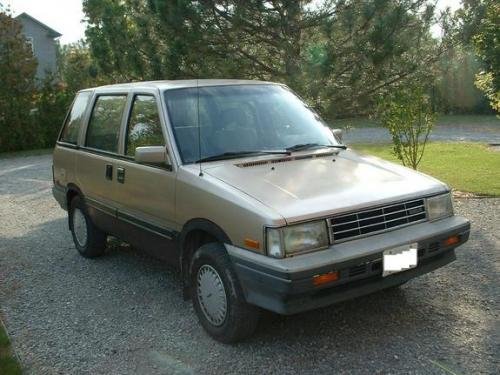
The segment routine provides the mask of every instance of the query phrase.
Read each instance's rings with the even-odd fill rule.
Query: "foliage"
[[[67,111],[77,92],[82,89],[100,85],[107,83],[107,77],[100,73],[92,60],[87,46],[82,42],[62,46],[59,51],[58,60],[58,70],[57,75],[47,76],[45,80],[39,83],[37,90],[35,105],[36,110],[35,115],[36,123],[43,125],[40,130],[41,141],[37,147],[49,147],[53,146]]]
[[[478,55],[485,63],[488,72],[478,73],[476,84],[486,95],[490,101],[491,106],[498,112],[500,112],[500,3],[493,1],[488,1],[485,17],[479,28],[478,33],[472,38]]]
[[[395,84],[403,80],[428,80],[432,75],[432,66],[449,46],[450,38],[433,39],[429,32],[430,25],[439,18],[433,5],[424,0],[373,0],[357,1],[335,0],[322,1],[208,0],[199,1],[179,0],[84,0],[83,5],[88,23],[86,34],[92,55],[99,69],[114,81],[127,81],[134,80],[226,77],[270,80],[287,83],[327,118],[369,111],[377,94],[388,90]],[[441,20],[446,23],[448,18],[443,16]]]
[[[0,374],[7,375],[18,375],[22,374],[21,368],[15,357],[12,354],[10,346],[10,342],[2,322],[0,320]]]
[[[0,151],[51,146],[73,95],[80,89],[109,83],[142,80],[195,78],[238,78],[271,80],[288,84],[328,120],[349,116],[364,116],[373,113],[379,96],[389,97],[392,90],[402,86],[433,85],[432,107],[450,113],[485,112],[484,99],[478,99],[478,91],[472,88],[472,77],[477,73],[476,85],[495,103],[499,98],[496,74],[498,70],[498,28],[494,28],[498,15],[491,0],[464,0],[465,8],[456,19],[448,12],[438,13],[432,1],[426,0],[304,0],[298,1],[276,0],[83,0],[88,26],[86,33],[88,44],[81,42],[60,48],[58,69],[53,78],[35,84],[34,73],[37,64],[26,47],[18,25],[12,28],[6,24],[18,23],[4,13],[0,19],[1,41],[0,56],[0,73],[5,84],[0,88]],[[466,47],[457,46],[456,20],[462,20],[460,38],[473,42],[482,62],[473,58]],[[430,26],[438,21],[444,30],[441,38],[431,37]],[[8,40],[15,41],[16,49],[7,54]]]
[[[464,2],[464,9],[460,14],[462,19],[464,32],[464,39],[473,45],[478,56],[483,62],[485,66],[485,70],[477,74],[476,79],[476,86],[485,93],[493,109],[500,113],[500,9],[500,2],[493,0],[469,0]]]
[[[96,86],[107,83],[106,77],[100,73],[91,57],[88,46],[82,41],[76,43],[65,45],[60,48],[58,58],[58,64],[59,76],[62,83],[62,88],[69,93],[73,94],[82,89]]]
[[[393,143],[393,150],[398,159],[406,166],[409,166],[416,170],[423,156],[428,138],[434,124],[436,116],[431,107],[429,96],[425,94],[424,89],[420,86],[404,86],[383,97],[380,102],[378,115],[382,126],[388,129],[392,137]]]
[[[38,130],[39,140],[36,147],[39,148],[53,147],[65,116],[67,110],[74,96],[74,92],[66,90],[64,86],[55,77],[48,75],[39,85],[35,97],[35,101],[33,114],[34,124],[39,124],[34,128]]]
[[[475,87],[476,76],[483,68],[483,63],[477,58],[472,50],[466,46],[457,45],[447,50],[443,55],[437,65],[438,69],[432,91],[432,99],[433,107],[443,113],[448,114],[468,114],[472,113],[481,114],[490,114],[492,111],[485,96],[482,91]]]
[[[21,25],[7,13],[0,13],[0,75],[2,83],[0,87],[0,150],[7,151],[22,148],[34,147],[38,140],[38,133],[31,128],[31,111],[35,88],[35,75],[37,64],[21,32]]]
[[[429,142],[426,148],[426,152],[419,167],[420,171],[429,174],[446,183],[454,189],[461,191],[474,193],[481,195],[500,197],[500,154],[485,145],[477,143],[445,143]],[[398,161],[393,153],[391,145],[371,145],[357,145],[353,146],[356,150],[364,152],[392,161]],[[459,171],[467,171],[467,173],[462,173]]]
[[[476,81],[475,83],[478,88],[483,91],[485,95],[488,99],[492,108],[496,111],[500,113],[500,90],[496,89],[494,83],[495,77],[493,72],[481,72],[476,75]]]
[[[31,50],[26,44],[20,24],[8,14],[0,12],[0,75],[2,82],[0,89],[0,152],[38,148],[52,147],[54,143],[68,108],[76,92],[81,89],[105,83],[107,78],[99,74],[91,59],[88,48],[82,43],[65,46],[61,48],[58,61],[59,71],[40,81],[35,78],[37,64]]]

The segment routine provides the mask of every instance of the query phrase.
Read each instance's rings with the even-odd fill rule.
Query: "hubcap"
[[[73,213],[73,229],[76,239],[78,243],[81,247],[85,247],[87,240],[87,224],[84,215],[80,209],[76,208]]]
[[[217,271],[209,265],[204,264],[198,271],[197,278],[197,293],[199,304],[205,316],[210,323],[216,326],[219,326],[223,324],[227,313],[227,299],[223,283]]]

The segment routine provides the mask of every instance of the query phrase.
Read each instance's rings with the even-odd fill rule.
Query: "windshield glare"
[[[282,150],[298,144],[316,143],[323,145],[334,145],[338,144],[331,132],[318,115],[307,107],[301,100],[286,88],[278,85],[232,85],[166,90],[165,97],[170,120],[181,157],[184,163],[192,163],[201,159],[226,153],[241,152]]]

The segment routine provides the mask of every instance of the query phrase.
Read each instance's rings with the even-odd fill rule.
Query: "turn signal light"
[[[452,236],[451,236],[444,241],[443,240],[443,245],[446,246],[450,246],[458,244],[460,242],[460,238],[458,235],[454,235]]]
[[[260,250],[260,245],[259,241],[253,240],[248,238],[244,240],[244,244],[249,248],[258,250],[259,248]]]
[[[318,286],[338,280],[339,278],[339,272],[337,271],[332,271],[327,273],[313,276],[313,285]]]

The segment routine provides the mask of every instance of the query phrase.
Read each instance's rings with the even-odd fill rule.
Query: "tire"
[[[87,258],[94,258],[100,256],[104,253],[106,241],[106,234],[96,227],[88,215],[86,208],[81,197],[77,196],[72,199],[70,204],[69,217],[69,226],[75,246],[81,255]]]
[[[260,314],[260,308],[246,303],[241,286],[233,269],[232,264],[223,246],[218,243],[210,243],[202,246],[195,252],[191,264],[191,297],[194,309],[201,324],[208,334],[216,340],[223,343],[235,343],[251,336],[254,332],[257,326]]]

